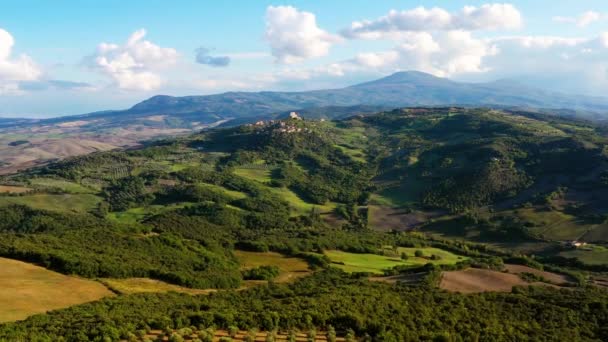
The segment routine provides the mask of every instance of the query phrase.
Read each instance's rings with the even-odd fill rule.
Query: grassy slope
[[[39,209],[55,211],[68,211],[85,212],[95,208],[102,199],[92,194],[32,194],[34,195],[29,195],[10,197],[0,197],[0,206],[11,204],[17,204],[26,205],[36,209]]]
[[[399,254],[404,253],[408,254],[408,259],[403,260],[398,256],[388,256],[373,254],[366,254],[352,253],[335,250],[325,251],[324,254],[330,258],[334,266],[338,267],[348,272],[369,272],[378,274],[382,274],[384,270],[392,268],[396,266],[420,266],[428,263],[441,264],[454,264],[459,261],[467,259],[465,257],[461,257],[449,252],[435,248],[405,248],[401,247],[397,250]],[[415,250],[420,250],[424,253],[424,257],[414,257]],[[434,254],[440,256],[441,260],[431,260],[427,258]]]
[[[67,193],[74,194],[92,194],[96,192],[96,191],[89,188],[81,185],[77,183],[64,180],[60,179],[46,178],[33,178],[29,181],[32,185],[44,188],[57,188]]]

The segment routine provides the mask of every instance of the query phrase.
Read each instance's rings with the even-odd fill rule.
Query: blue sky
[[[235,90],[303,90],[342,86],[383,76],[399,70],[418,70],[462,81],[486,81],[502,78],[512,78],[557,91],[602,95],[608,88],[608,6],[605,1],[514,1],[507,3],[476,1],[259,1],[105,1],[45,1],[21,0],[4,2],[0,7],[0,116],[47,117],[126,107],[155,94],[183,95],[206,94]]]

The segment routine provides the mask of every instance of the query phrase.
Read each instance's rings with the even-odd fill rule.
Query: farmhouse
[[[584,246],[588,243],[585,242],[576,240],[568,241],[566,245],[570,247],[577,248]]]

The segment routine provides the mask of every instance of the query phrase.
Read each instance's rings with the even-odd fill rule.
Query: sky
[[[385,0],[363,1],[350,0],[277,2],[250,0],[244,1],[72,0],[7,0],[0,3],[0,117],[49,117],[125,108],[156,94],[180,96],[212,94],[228,91],[251,91],[270,90],[293,91],[341,87],[385,76],[398,71],[415,70],[459,81],[484,82],[508,78],[554,91],[599,96],[605,95],[608,88],[608,1],[548,1],[542,0],[501,3],[478,1],[403,1]]]

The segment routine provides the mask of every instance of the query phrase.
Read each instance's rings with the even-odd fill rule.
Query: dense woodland
[[[356,336],[375,341],[525,341],[529,340],[574,341],[600,341],[608,338],[606,327],[608,323],[608,291],[591,288],[580,290],[558,290],[538,287],[518,288],[512,294],[492,293],[473,295],[449,294],[424,285],[414,287],[374,283],[348,276],[338,271],[326,271],[291,285],[271,285],[240,292],[228,292],[196,297],[180,294],[158,294],[136,295],[97,302],[30,318],[24,322],[0,326],[0,338],[12,341],[109,341],[128,338],[139,330],[193,327],[200,328],[237,326],[242,329],[284,330],[334,327],[343,337],[349,329],[354,330]]]
[[[350,328],[359,336],[381,341],[607,340],[607,290],[587,285],[591,272],[608,272],[608,262],[592,264],[568,255],[563,240],[572,240],[569,228],[601,248],[608,240],[608,137],[604,128],[592,123],[531,113],[452,108],[414,108],[348,118],[338,121],[279,120],[201,132],[190,137],[153,142],[140,149],[98,153],[72,158],[1,179],[3,183],[31,188],[30,192],[1,195],[0,218],[0,256],[32,262],[56,271],[91,278],[147,277],[193,288],[237,289],[245,279],[273,280],[278,270],[265,266],[242,272],[234,250],[273,251],[303,258],[319,273],[289,285],[272,284],[244,291],[229,291],[206,296],[159,294],[122,296],[34,317],[22,322],[0,326],[0,340],[17,341],[116,340],[142,329],[182,328],[187,326],[298,329],[334,327],[343,334]],[[471,258],[450,268],[479,267],[494,268],[506,261],[560,271],[576,278],[579,286],[571,289],[519,288],[510,294],[455,295],[435,289],[437,268],[395,269],[386,273],[425,272],[426,280],[414,286],[369,283],[363,275],[349,275],[331,268],[323,250],[339,250],[360,253],[379,253],[386,246],[434,246]],[[415,227],[376,227],[373,210],[393,208],[430,217]],[[36,196],[93,199],[85,209],[39,207]],[[549,234],[538,217],[551,214],[570,219],[573,225]],[[532,254],[514,244],[539,246]],[[442,236],[424,234],[441,232]]]

